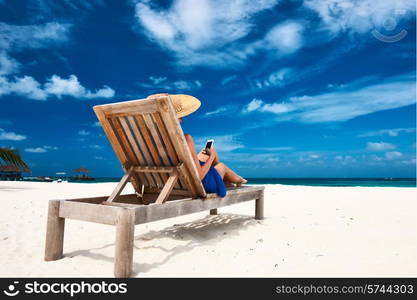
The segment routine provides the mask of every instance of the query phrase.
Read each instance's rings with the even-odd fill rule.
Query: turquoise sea
[[[381,187],[416,187],[416,178],[248,178],[248,184],[277,184],[292,185],[315,186],[348,186]],[[90,181],[86,181],[83,183],[111,182],[118,182],[121,178],[96,178],[95,180]],[[81,181],[72,181],[76,183]]]

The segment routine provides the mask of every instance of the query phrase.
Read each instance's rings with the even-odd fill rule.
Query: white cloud
[[[243,112],[251,112],[255,111],[264,112],[268,112],[272,113],[279,114],[290,112],[290,111],[295,110],[295,107],[290,104],[286,103],[275,103],[269,104],[259,99],[253,99],[243,110]]]
[[[385,158],[389,160],[393,160],[401,158],[403,155],[402,153],[397,151],[392,151],[394,152],[389,152],[385,153]]]
[[[42,28],[36,25],[34,26],[28,26],[26,27],[28,35],[31,34],[31,40],[29,43],[32,47],[36,47],[43,46],[45,42],[52,41],[57,41],[62,42],[67,41],[68,37],[69,30],[71,25],[67,24],[62,24],[54,22],[45,24]],[[38,42],[39,44],[30,44],[30,43]],[[27,41],[25,41],[25,47],[27,47]],[[39,40],[42,41],[40,45]],[[25,34],[21,37],[24,38]]]
[[[414,128],[396,128],[392,129],[385,129],[374,131],[369,132],[359,135],[359,137],[381,136],[387,135],[392,137],[396,137],[397,136],[401,133],[411,133],[416,131],[416,129]]]
[[[197,147],[203,148],[208,138],[209,139],[214,139],[214,144],[217,151],[218,152],[227,152],[242,148],[244,148],[244,146],[239,140],[239,135],[237,134],[232,134],[230,135],[215,136],[205,137],[200,137],[195,139],[196,149],[197,151],[201,150]]]
[[[27,76],[22,77],[24,78],[18,78],[15,82],[11,84],[11,90],[12,90],[16,93],[22,95],[26,95],[34,99],[42,100],[46,98],[46,93],[40,88],[40,84],[35,80],[31,77]]]
[[[17,134],[13,132],[6,132],[4,129],[0,128],[0,140],[4,140],[19,141],[26,139],[26,136],[19,134]]]
[[[293,69],[289,68],[285,68],[278,70],[271,73],[267,76],[265,78],[257,79],[251,84],[260,89],[272,87],[282,87],[287,85],[297,80],[298,76],[295,74]]]
[[[41,146],[43,147],[27,148],[23,150],[30,153],[45,153],[49,150],[58,150],[58,147],[54,146]]]
[[[92,126],[95,127],[101,127],[101,125],[99,121],[97,121],[93,123]]]
[[[415,1],[411,0],[379,1],[371,0],[304,0],[305,7],[313,10],[319,15],[324,26],[328,31],[334,34],[341,32],[354,32],[362,34],[369,33],[374,28],[378,29],[386,25],[387,20],[393,20],[401,18],[413,17],[415,10]]]
[[[221,81],[221,85],[224,86],[228,84],[233,81],[237,80],[237,76],[236,75],[233,75],[226,77]]]
[[[44,47],[52,43],[60,43],[68,41],[69,31],[72,25],[53,22],[40,25],[12,25],[0,22],[0,48],[10,51],[11,49],[32,48],[37,48]]]
[[[339,163],[343,165],[351,165],[351,164],[356,162],[356,158],[351,157],[353,156],[347,155],[337,155],[335,158],[335,160]]]
[[[300,68],[288,67],[284,67],[274,70],[268,74],[257,75],[254,79],[248,78],[248,82],[250,89],[241,92],[240,95],[244,95],[252,93],[256,93],[258,89],[273,89],[285,87],[296,82],[299,82],[311,80],[312,75],[314,77],[326,70],[336,62],[343,56],[353,47],[353,42],[349,47],[343,46],[329,48],[327,54],[314,62],[307,67]],[[341,88],[346,87],[342,84],[330,84],[327,88]],[[313,35],[315,39],[313,43],[317,44],[316,35]],[[312,43],[311,40],[306,42],[310,44],[310,48]],[[310,37],[306,37],[307,40]],[[313,36],[311,33],[310,36]]]
[[[32,25],[11,25],[6,23],[0,22],[0,76],[10,75],[18,72],[21,64],[9,55],[12,52],[19,51],[25,48],[38,48],[45,47],[51,44],[59,44],[67,41],[69,36],[71,25],[52,22],[44,24]]]
[[[51,44],[59,44],[68,41],[70,29],[72,25],[53,22],[40,25],[12,25],[0,22],[0,55],[0,95],[15,94],[37,100],[44,100],[51,96],[55,96],[59,98],[63,96],[69,96],[79,98],[110,98],[114,96],[114,90],[107,86],[95,91],[91,91],[82,86],[75,75],[70,75],[68,79],[62,78],[57,75],[52,75],[43,86],[31,76],[26,76],[10,78],[6,76],[19,72],[20,63],[11,57],[8,53],[19,51],[25,48],[40,48],[49,46]]]
[[[153,84],[157,85],[166,81],[167,81],[167,77],[162,77],[150,76],[149,78],[152,82]]]
[[[27,6],[30,10],[31,14],[31,18],[36,20],[41,19],[49,19],[53,18],[62,13],[75,14],[79,17],[87,13],[91,13],[95,9],[98,7],[102,7],[106,4],[104,0],[91,0],[87,1],[83,0],[63,0],[59,1],[43,0],[37,0],[35,1],[25,1],[29,3]]]
[[[0,96],[4,94],[15,94],[26,97],[31,99],[40,100],[44,100],[47,98],[47,94],[42,88],[39,82],[36,81],[33,77],[27,76],[21,77],[15,77],[13,82],[8,80],[4,77],[0,77]]]
[[[1,51],[0,54],[0,76],[16,73],[19,69],[20,68],[20,64],[14,59],[9,56],[5,51]]]
[[[245,36],[249,33],[251,25],[250,18],[255,14],[263,10],[273,7],[278,1],[270,0],[257,1],[256,3],[246,0],[237,0],[232,2],[216,0],[211,1],[205,0],[200,0],[197,6],[193,0],[176,0],[168,10],[162,11],[157,11],[151,8],[148,3],[142,2],[137,3],[135,9],[136,16],[138,20],[148,31],[151,37],[158,38],[163,45],[175,50],[175,43],[180,42],[187,48],[195,49],[195,50],[217,45],[220,47],[230,42]]]
[[[295,109],[295,108],[292,107],[292,105],[285,103],[275,103],[271,104],[263,104],[261,108],[261,111],[267,112],[271,112],[277,114],[286,113],[291,111]]]
[[[409,165],[416,166],[416,158],[411,158],[409,159],[401,160],[400,163],[405,165]]]
[[[371,0],[305,0],[297,10],[303,14],[303,21],[291,19],[274,24],[269,28],[262,29],[265,34],[261,35],[256,30],[256,18],[262,12],[274,9],[279,13],[275,6],[281,1],[277,0],[251,1],[247,0],[224,1],[220,0],[200,0],[197,6],[193,0],[173,0],[171,7],[163,8],[151,1],[141,1],[135,0],[135,16],[141,33],[145,33],[149,39],[172,53],[178,64],[185,66],[205,65],[215,68],[231,68],[244,64],[250,56],[260,53],[265,53],[270,57],[278,58],[295,52],[305,45],[313,46],[327,42],[342,32],[352,33],[352,37],[358,33],[362,35],[371,33],[373,29],[384,31],[380,28],[387,28],[396,27],[392,32],[402,30],[400,21],[414,18],[415,4],[412,0],[379,1]],[[318,14],[318,24],[312,11]]]
[[[277,115],[277,121],[286,121],[293,120],[308,123],[330,122],[337,121],[345,121],[363,115],[383,110],[392,109],[415,104],[415,74],[411,73],[382,80],[374,77],[360,79],[332,92],[310,96],[292,97],[286,102],[268,103],[258,99],[253,100],[242,110],[245,112],[269,112]]]
[[[378,142],[368,142],[366,148],[367,150],[374,151],[384,151],[391,150],[396,148],[395,145],[391,144],[392,143]]]
[[[216,0],[200,0],[197,6],[194,0],[174,0],[171,6],[167,9],[162,9],[147,1],[137,1],[135,8],[135,15],[141,30],[153,41],[174,54],[178,64],[187,66],[204,65],[216,68],[226,68],[244,63],[247,57],[261,51],[271,51],[280,56],[294,52],[302,45],[302,25],[295,21],[289,21],[285,23],[276,25],[263,36],[249,41],[243,41],[253,30],[254,24],[253,18],[259,13],[273,8],[280,0],[263,0],[259,1],[241,0],[228,1]]]
[[[86,92],[85,98],[91,99],[92,98],[110,98],[114,97],[115,93],[115,91],[111,88],[105,85],[104,87],[93,92],[89,91]]]
[[[262,100],[254,98],[251,102],[246,105],[244,109],[244,112],[252,112],[257,110],[261,108],[264,103]]]
[[[279,24],[272,28],[268,33],[265,38],[267,46],[274,48],[282,53],[291,53],[299,49],[302,45],[302,36],[303,26],[299,23],[293,21],[282,24]]]
[[[27,48],[39,48],[46,47],[52,44],[60,44],[68,41],[71,24],[63,24],[55,22],[33,25],[12,25],[0,22],[0,62],[0,95],[15,94],[37,100],[44,100],[53,95],[60,97],[63,95],[67,95],[80,98],[108,98],[113,97],[114,91],[110,88],[106,86],[99,90],[92,92],[80,85],[76,76],[72,75],[67,79],[60,78],[59,76],[55,75],[48,79],[44,87],[31,76],[13,77],[15,78],[5,77],[18,72],[21,64],[9,55],[12,52],[20,51]]]
[[[274,103],[272,104],[263,104],[261,111],[274,113],[276,114],[280,114],[290,112],[296,109],[291,105],[286,103]]]
[[[172,86],[165,87],[168,89],[187,90],[191,90],[200,88],[202,86],[201,82],[197,80],[193,81],[189,81],[179,80],[181,81],[176,81],[172,83]]]
[[[204,114],[204,117],[208,117],[217,115],[222,114],[222,113],[227,111],[227,108],[225,107],[221,107],[213,111],[207,112]]]
[[[241,152],[237,153],[231,152],[222,153],[221,159],[227,162],[231,162],[236,165],[240,167],[248,166],[252,169],[265,168],[269,168],[275,166],[275,163],[281,161],[280,157],[275,154],[271,153],[243,153]],[[265,162],[269,162],[266,165]]]
[[[180,91],[187,91],[194,90],[198,89],[202,87],[202,83],[198,80],[191,80],[189,81],[185,80],[169,81],[167,77],[162,77],[150,76],[149,79],[152,83],[139,83],[139,86],[151,89],[161,89],[169,91],[173,90]]]
[[[62,78],[54,74],[51,78],[49,78],[45,84],[45,91],[49,94],[55,95],[58,97],[65,95],[67,95],[75,97],[79,97],[86,94],[85,88],[82,86],[80,84],[77,77],[74,75],[70,75],[68,79]]]
[[[71,96],[77,98],[109,98],[113,97],[115,93],[114,90],[106,86],[94,92],[91,91],[82,86],[75,75],[69,75],[68,79],[62,78],[57,75],[53,75],[45,84],[45,90],[48,94],[57,96],[59,98],[63,96]]]
[[[54,146],[42,146],[46,149],[49,150],[58,150],[58,147]]]
[[[204,115],[201,115],[201,118],[207,118],[220,116],[232,113],[236,111],[237,110],[237,106],[233,105],[224,105],[226,106],[222,106],[215,110],[204,113]]]
[[[289,146],[282,146],[278,147],[265,147],[251,148],[252,150],[263,151],[270,152],[287,151],[294,150],[294,148]]]
[[[239,151],[237,152],[227,152],[221,154],[221,159],[239,170],[241,168],[248,168],[253,171],[254,169],[261,168],[269,169],[270,168],[285,168],[287,171],[296,170],[292,175],[296,175],[298,166],[303,168],[310,167],[318,168],[314,171],[323,170],[323,168],[344,170],[339,176],[349,176],[347,172],[354,169],[363,170],[363,167],[377,167],[392,169],[393,166],[410,165],[415,165],[415,155],[408,155],[393,151],[374,153],[360,154],[355,151],[353,155],[347,155],[343,153],[331,151],[322,151],[318,152],[304,151],[294,151],[274,153],[251,153]],[[288,176],[290,173],[283,173],[282,176]],[[249,150],[257,150],[257,148],[252,148]],[[279,165],[274,163],[279,161]]]
[[[82,136],[87,136],[91,133],[87,131],[83,129],[83,130],[78,131],[78,134]]]
[[[25,151],[31,153],[44,153],[48,151],[45,148],[41,147],[37,147],[35,148],[26,148]]]
[[[51,96],[55,96],[59,98],[63,96],[70,96],[76,98],[109,98],[113,97],[115,93],[114,90],[107,86],[93,92],[82,86],[75,75],[71,75],[66,79],[56,75],[52,75],[43,86],[31,76],[15,77],[13,81],[9,80],[5,77],[0,76],[0,95],[15,94],[37,100],[45,100]]]

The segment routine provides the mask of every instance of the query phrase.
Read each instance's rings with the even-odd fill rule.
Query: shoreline
[[[299,184],[272,183],[249,183],[245,185],[252,186],[256,186],[260,185],[267,186],[290,186],[309,187],[313,187],[336,188],[402,188],[400,189],[408,188],[413,189],[417,188],[417,182],[415,186],[393,186],[385,185],[387,186],[369,185],[331,185],[313,184],[309,185]],[[117,184],[118,181],[94,182],[62,182],[60,183],[44,181],[29,181],[22,180],[20,181],[0,181],[0,189],[3,184],[12,183],[19,183],[52,184],[59,184],[57,185],[64,184],[62,185],[71,184],[91,185],[94,184]]]

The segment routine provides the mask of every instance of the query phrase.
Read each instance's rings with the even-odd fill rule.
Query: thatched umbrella
[[[27,168],[24,170],[29,170],[29,166],[25,163],[19,154],[18,150],[16,149],[0,147],[0,165],[12,165],[24,168]]]
[[[74,170],[75,173],[79,173],[80,174],[76,176],[79,178],[85,178],[89,177],[87,175],[88,172],[89,174],[90,170],[84,167],[81,167]]]
[[[21,174],[22,172],[26,172],[31,173],[31,170],[27,167],[13,165],[9,164],[11,165],[0,165],[0,178],[3,179],[11,178],[14,179],[18,179],[22,177]]]
[[[79,168],[74,170],[74,172],[79,173],[86,173],[90,172],[90,170],[86,168],[82,167]]]
[[[29,168],[25,167],[19,167],[15,165],[0,165],[0,172],[15,173],[26,172],[30,173],[32,171]]]

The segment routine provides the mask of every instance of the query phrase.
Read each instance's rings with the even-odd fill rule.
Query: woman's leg
[[[225,182],[228,182],[235,183],[239,186],[247,182],[245,179],[238,175],[223,163],[219,163],[214,166],[218,172]]]
[[[235,184],[231,182],[224,180],[224,183],[226,187],[235,187]]]
[[[237,174],[232,170],[226,166],[227,170],[226,174],[225,175],[225,180],[232,181],[230,182],[236,183],[236,186],[240,186],[243,184],[247,183],[247,180]]]
[[[230,181],[225,178],[226,172],[227,174],[227,169],[226,169],[224,164],[218,163],[215,167],[217,171],[223,180],[226,187],[232,187],[234,186],[233,182]]]

